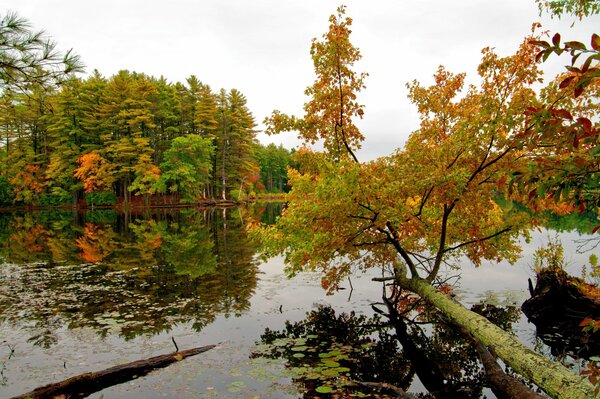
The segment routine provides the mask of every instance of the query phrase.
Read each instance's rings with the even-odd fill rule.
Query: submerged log
[[[536,327],[536,333],[551,349],[553,355],[559,356],[567,354],[577,357],[587,358],[600,353],[600,332],[584,331],[580,324],[585,318],[600,319],[600,298],[589,295],[595,288],[559,269],[553,270],[545,269],[538,273],[535,288],[531,289],[531,298],[525,301],[521,307],[523,312]]]
[[[199,347],[168,354],[165,354],[116,366],[96,372],[91,372],[78,375],[63,381],[42,386],[22,395],[12,398],[15,399],[38,399],[62,397],[69,398],[83,398],[108,387],[126,382],[147,374],[151,371],[159,368],[163,368],[183,359],[210,350],[217,345],[207,345],[209,346]]]
[[[485,318],[469,310],[443,293],[438,291],[426,280],[415,278],[411,279],[401,278],[399,282],[402,287],[408,289],[417,294],[439,310],[455,324],[462,327],[492,351],[517,373],[534,383],[553,398],[564,399],[577,399],[593,397],[593,386],[588,382],[559,363],[553,361],[531,350],[508,333],[495,325]]]

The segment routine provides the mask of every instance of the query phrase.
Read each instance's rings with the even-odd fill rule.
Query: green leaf
[[[330,393],[334,390],[331,387],[327,386],[320,386],[316,388],[315,391],[319,393]]]
[[[321,363],[328,367],[334,367],[332,368],[338,367],[341,365],[337,362],[328,360],[325,360]]]

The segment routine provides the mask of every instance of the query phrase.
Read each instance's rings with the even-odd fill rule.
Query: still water
[[[321,305],[330,305],[337,313],[355,311],[359,314],[372,315],[371,304],[381,297],[381,286],[370,279],[378,273],[354,275],[336,295],[326,296],[321,288],[318,274],[304,273],[290,280],[285,277],[282,258],[259,261],[254,243],[247,236],[244,222],[250,218],[271,222],[278,211],[278,205],[268,204],[246,209],[164,210],[126,216],[109,210],[97,210],[83,214],[64,212],[0,213],[0,397],[8,398],[48,383],[62,380],[74,375],[174,351],[173,338],[181,349],[218,343],[216,348],[130,382],[106,389],[91,396],[109,398],[297,398],[302,385],[290,377],[282,358],[263,359],[250,357],[266,328],[282,331],[286,320],[299,321]],[[570,270],[577,274],[589,255],[575,251],[590,238],[578,232],[534,231],[529,242],[523,242],[523,258],[517,265],[484,265],[479,268],[465,266],[455,288],[458,298],[468,306],[485,303],[515,309],[527,298],[527,279],[532,276],[532,252],[556,235],[563,241]],[[518,313],[511,329],[528,345],[546,353],[550,350],[536,340],[533,327]],[[413,392],[426,392],[418,377],[413,376],[407,384]]]

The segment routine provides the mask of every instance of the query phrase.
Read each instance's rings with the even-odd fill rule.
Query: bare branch
[[[482,242],[493,238],[509,231],[513,228],[509,227],[508,227],[506,228],[501,230],[497,232],[486,237],[485,237],[464,242],[455,246],[447,248],[443,251],[446,253],[474,243],[478,242]]]

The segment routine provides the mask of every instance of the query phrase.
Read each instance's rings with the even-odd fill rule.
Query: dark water
[[[336,295],[326,296],[320,287],[318,275],[307,273],[290,280],[284,276],[282,259],[258,260],[255,247],[246,232],[245,223],[248,219],[271,221],[278,214],[278,205],[270,204],[245,209],[164,211],[134,215],[124,215],[109,211],[94,211],[86,214],[50,212],[0,214],[0,397],[11,397],[47,383],[58,381],[83,372],[103,369],[113,365],[174,351],[172,337],[183,348],[219,343],[217,348],[131,382],[107,389],[93,396],[109,398],[162,397],[197,398],[225,397],[240,398],[299,398],[298,389],[311,389],[289,370],[301,356],[256,356],[256,343],[268,327],[274,332],[284,329],[285,320],[304,321],[308,312],[321,310],[329,304],[337,313],[355,311],[370,317],[372,312],[370,305],[381,297],[381,287],[371,281],[372,274],[358,274]],[[490,304],[512,312],[510,328],[527,344],[544,352],[550,351],[535,339],[533,330],[515,309],[526,297],[527,278],[531,276],[532,252],[556,233],[535,232],[529,243],[524,242],[524,259],[517,265],[485,265],[480,268],[464,267],[457,290],[459,299],[468,306]],[[577,233],[557,233],[564,242],[572,270],[576,273],[588,255],[578,255],[574,248],[582,237]],[[413,375],[404,382],[414,392],[426,391],[418,377]],[[466,369],[473,369],[473,379],[479,378],[466,348],[461,357]],[[443,327],[435,327],[423,333],[450,335]],[[330,313],[319,317],[334,320]],[[446,364],[459,364],[448,357]]]

